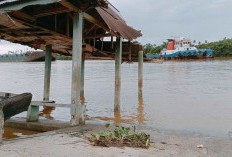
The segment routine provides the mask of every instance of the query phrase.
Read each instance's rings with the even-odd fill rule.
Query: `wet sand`
[[[95,147],[90,144],[84,137],[89,135],[93,132],[98,132],[104,130],[102,125],[94,125],[87,125],[82,127],[78,127],[68,128],[56,131],[35,135],[22,139],[4,141],[3,145],[0,146],[0,156],[9,157],[24,157],[28,156],[39,157],[63,157],[82,156],[86,157],[99,156],[116,156],[120,156],[130,157],[128,156],[139,157],[149,156],[154,157],[167,157],[171,156],[176,157],[197,157],[201,156],[208,157],[232,157],[232,144],[230,139],[211,137],[213,136],[205,136],[198,134],[189,134],[177,132],[146,130],[145,131],[151,134],[152,143],[150,149],[128,148],[129,147],[121,148],[117,148],[113,147],[111,148]],[[196,147],[203,144],[204,148],[200,149]]]

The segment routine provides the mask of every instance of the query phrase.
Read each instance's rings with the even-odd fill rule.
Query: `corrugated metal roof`
[[[117,32],[125,39],[132,41],[132,40],[137,38],[141,36],[143,36],[142,35],[141,31],[136,30],[133,28],[127,25],[125,21],[114,11],[109,7],[108,8],[98,7],[96,9],[105,22],[108,26],[109,28],[115,32]]]
[[[20,0],[1,0],[0,3],[0,5],[7,3],[18,1]]]
[[[2,0],[4,1],[0,1],[0,14],[3,13],[8,12],[14,10],[19,10],[27,6],[34,5],[42,5],[52,3],[56,3],[62,1],[60,0]]]

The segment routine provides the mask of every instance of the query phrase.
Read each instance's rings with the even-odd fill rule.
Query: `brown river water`
[[[114,97],[114,61],[86,61],[85,82],[85,97],[88,119],[103,123],[112,122],[117,124],[122,123],[132,124],[151,129],[169,130],[189,132],[196,132],[214,136],[227,137],[232,128],[232,60],[223,59],[219,60],[218,59],[205,61],[167,61],[162,64],[154,63],[144,63],[144,82],[143,99],[138,99],[137,77],[138,77],[137,63],[131,64],[122,63],[122,86],[121,109],[121,113],[114,113],[113,107]],[[44,63],[0,63],[0,91],[15,93],[31,92],[33,95],[33,100],[42,100],[43,90]],[[70,103],[71,87],[71,61],[57,61],[52,63],[51,92],[51,99],[59,103]],[[66,121],[70,121],[70,113],[68,108],[44,108],[40,107],[40,114],[41,118],[53,119],[57,120]],[[6,128],[4,138],[10,138],[13,136],[21,136],[33,134],[35,132],[28,132]],[[23,113],[15,117],[25,117],[27,113]]]

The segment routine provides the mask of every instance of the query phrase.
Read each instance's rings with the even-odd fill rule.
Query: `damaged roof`
[[[119,36],[130,41],[142,36],[141,32],[127,25],[124,19],[120,15],[118,11],[106,0],[2,0],[0,3],[0,34],[1,38],[15,43],[19,43],[25,45],[38,49],[45,50],[45,44],[49,44],[53,45],[53,49],[58,53],[72,53],[72,24],[73,14],[76,12],[83,11],[85,20],[83,33],[84,43],[87,43],[93,47],[93,40],[98,40],[105,37]]]

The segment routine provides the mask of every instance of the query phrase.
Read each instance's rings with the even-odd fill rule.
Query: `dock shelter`
[[[31,106],[29,107],[27,119],[28,122],[38,121],[39,106],[71,107],[71,125],[85,124],[85,105],[81,102],[81,98],[84,97],[84,69],[85,59],[91,56],[98,57],[106,57],[115,59],[115,98],[114,107],[115,111],[120,110],[121,69],[121,63],[124,61],[139,61],[139,96],[142,96],[142,76],[143,60],[144,54],[142,50],[142,46],[132,40],[142,36],[141,32],[127,25],[126,21],[122,17],[118,10],[106,0],[2,0],[0,3],[0,38],[9,41],[13,43],[17,43],[46,51],[45,71],[44,82],[44,97],[43,101],[32,102]],[[51,70],[51,53],[58,53],[64,55],[68,55],[72,56],[72,70],[71,99],[70,103],[64,104],[57,104],[49,99]],[[104,37],[109,40],[104,41]]]

